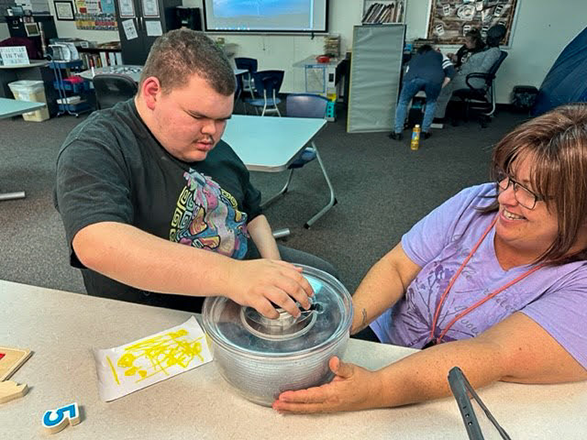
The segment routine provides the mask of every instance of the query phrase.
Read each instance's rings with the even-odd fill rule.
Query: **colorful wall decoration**
[[[432,0],[427,38],[435,41],[439,44],[462,44],[466,33],[473,28],[480,29],[484,39],[488,29],[497,24],[503,24],[508,30],[502,44],[508,46],[512,35],[512,29],[516,12],[517,0]]]

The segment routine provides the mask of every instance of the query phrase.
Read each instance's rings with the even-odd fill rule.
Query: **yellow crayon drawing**
[[[205,361],[201,353],[204,336],[200,336],[194,339],[190,339],[188,330],[182,328],[172,331],[141,340],[124,347],[124,352],[115,363],[107,356],[115,382],[120,385],[119,377],[113,364],[124,371],[124,376],[131,378],[136,378],[136,383],[155,375],[169,375],[175,372],[168,372],[169,367],[179,367],[186,370],[195,359],[201,363]]]

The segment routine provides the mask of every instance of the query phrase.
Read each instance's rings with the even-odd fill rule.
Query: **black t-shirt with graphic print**
[[[69,245],[72,266],[81,268],[87,292],[91,295],[198,312],[204,299],[143,292],[110,279],[86,268],[79,262],[71,245],[73,238],[78,231],[91,224],[108,221],[129,224],[164,239],[220,253],[238,259],[259,258],[259,253],[247,231],[246,224],[260,214],[260,192],[252,186],[245,166],[228,144],[221,140],[202,162],[187,163],[173,157],[161,146],[142,121],[132,99],[116,106],[93,114],[75,128],[67,137],[59,153],[57,161],[57,181],[54,196],[55,205],[62,217]]]

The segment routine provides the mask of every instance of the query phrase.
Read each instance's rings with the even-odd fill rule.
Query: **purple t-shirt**
[[[382,342],[420,349],[429,341],[433,317],[438,303],[450,280],[494,218],[496,214],[482,214],[476,208],[490,205],[494,198],[496,185],[491,183],[467,188],[441,205],[417,223],[402,239],[402,247],[409,258],[422,268],[400,301],[370,325]],[[580,363],[587,368],[587,262],[581,261],[559,266],[541,268],[456,321],[443,338],[443,342],[474,337],[517,311],[521,311],[540,325]],[[439,335],[457,314],[532,268],[531,264],[504,271],[496,260],[494,244],[495,228],[493,228],[460,274],[446,298],[439,315],[435,336]]]

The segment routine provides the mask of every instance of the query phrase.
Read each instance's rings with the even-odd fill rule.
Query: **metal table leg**
[[[25,198],[25,192],[23,191],[18,191],[16,192],[4,193],[0,193],[0,201],[14,200],[19,199]]]

